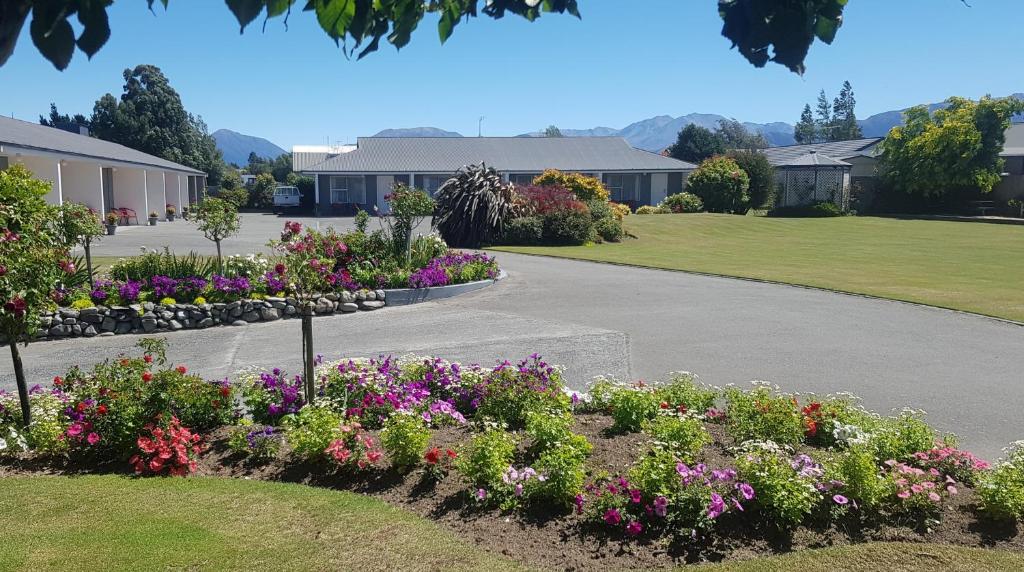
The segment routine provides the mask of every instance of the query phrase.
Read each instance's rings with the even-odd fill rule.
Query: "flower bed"
[[[281,371],[246,371],[229,380],[205,382],[181,367],[163,367],[162,348],[148,341],[145,356],[112,361],[87,374],[76,370],[31,394],[37,422],[25,432],[16,427],[16,400],[0,396],[0,435],[6,455],[0,474],[63,470],[127,470],[142,474],[200,474],[295,481],[367,492],[435,519],[469,539],[532,564],[565,568],[641,567],[737,557],[816,546],[893,539],[1024,549],[1024,536],[1013,523],[1024,518],[1024,448],[1009,449],[1007,459],[995,467],[956,447],[954,438],[937,434],[916,411],[885,417],[863,410],[851,396],[794,396],[760,384],[749,390],[708,388],[686,373],[661,384],[622,384],[599,379],[585,396],[565,392],[559,370],[537,356],[493,367],[465,366],[435,358],[352,360],[321,364],[317,370],[318,398],[314,405],[302,403],[301,381]]]

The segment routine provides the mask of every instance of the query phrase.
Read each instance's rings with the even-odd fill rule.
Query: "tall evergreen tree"
[[[804,110],[801,115],[800,120],[795,126],[794,131],[794,137],[797,144],[807,144],[814,143],[816,139],[816,128],[813,114],[809,104],[805,104]]]
[[[95,104],[90,124],[94,136],[195,168],[208,173],[210,185],[217,185],[223,175],[224,163],[222,156],[202,119],[186,112],[179,96],[158,67],[150,65],[141,65],[124,71],[124,93],[119,100],[109,93],[100,98]]]
[[[832,115],[832,107],[829,102],[824,90],[821,90],[818,97],[815,117],[816,131],[815,142],[831,141],[831,136],[834,126],[834,119]]]
[[[863,134],[857,122],[855,110],[856,101],[854,95],[852,86],[849,81],[845,81],[839,94],[833,102],[833,128],[829,141],[843,141],[862,138]]]
[[[40,124],[45,126],[56,127],[63,124],[76,124],[80,126],[89,127],[89,120],[84,115],[80,114],[71,115],[59,113],[57,106],[51,101],[49,117],[40,115],[39,120]]]
[[[726,150],[722,138],[716,133],[704,127],[691,123],[679,132],[676,143],[668,148],[668,155],[674,158],[693,163],[699,163],[712,156],[723,154]]]

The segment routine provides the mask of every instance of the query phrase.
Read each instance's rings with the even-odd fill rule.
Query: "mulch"
[[[833,522],[801,527],[791,532],[779,531],[757,519],[723,522],[715,539],[677,544],[663,538],[626,539],[586,525],[575,515],[554,507],[535,507],[525,512],[503,513],[497,509],[481,509],[470,499],[467,486],[454,471],[438,483],[428,479],[421,468],[402,475],[391,470],[370,471],[363,475],[339,474],[324,466],[289,462],[286,445],[276,459],[262,464],[251,463],[231,453],[227,446],[229,428],[221,428],[207,435],[208,450],[201,457],[196,475],[296,483],[366,494],[436,522],[460,538],[483,549],[540,568],[571,571],[586,570],[660,568],[696,562],[748,559],[786,552],[875,541],[926,542],[1024,551],[1024,528],[991,523],[979,516],[976,496],[970,487],[959,486],[960,494],[946,501],[941,523],[932,531],[923,530],[915,523]],[[586,436],[594,446],[586,467],[591,475],[623,473],[646,452],[647,439],[641,434],[613,434],[610,418],[602,414],[577,415],[575,431]],[[70,464],[29,458],[10,457],[0,460],[0,477],[18,475],[62,475],[103,472],[128,473],[127,466]],[[733,443],[720,425],[708,425],[716,441],[701,452],[700,460],[717,469],[733,464],[728,449]],[[430,446],[455,447],[469,440],[469,428],[451,427],[434,431]]]

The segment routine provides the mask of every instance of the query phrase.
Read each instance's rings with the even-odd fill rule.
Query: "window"
[[[509,182],[516,185],[521,185],[525,186],[532,185],[534,179],[540,175],[540,173],[522,173],[518,174],[509,174]]]
[[[434,196],[438,190],[445,182],[452,177],[449,175],[423,175],[422,180],[422,189],[431,196]]]
[[[330,176],[331,204],[365,204],[365,179],[361,176]]]
[[[638,201],[638,176],[634,174],[607,174],[606,177],[607,184],[606,185],[609,190],[611,200],[617,202]]]

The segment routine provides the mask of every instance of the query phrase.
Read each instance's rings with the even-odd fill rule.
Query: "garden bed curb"
[[[389,289],[385,291],[388,306],[399,306],[408,305],[452,297],[487,287],[508,276],[504,270],[500,270],[497,278],[461,284],[417,289]]]

